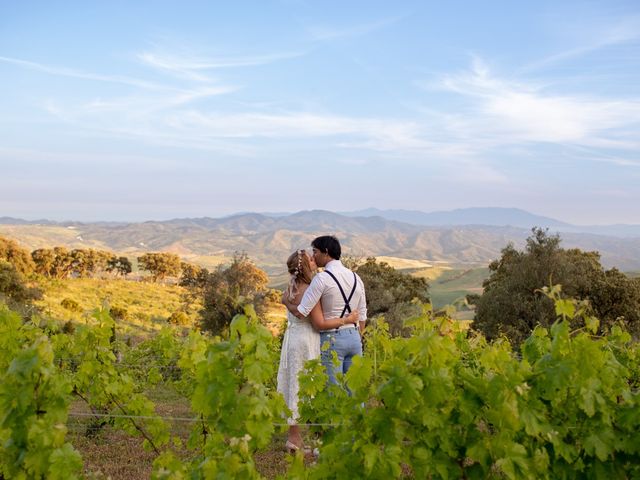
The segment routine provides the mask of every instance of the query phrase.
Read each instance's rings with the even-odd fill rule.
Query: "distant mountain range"
[[[548,217],[539,216],[520,209],[512,208],[482,207],[484,208],[469,208],[446,211],[425,212],[412,210],[381,210],[373,208],[350,212],[343,212],[342,215],[360,217],[379,216],[390,220],[394,220],[417,225],[438,226],[469,225],[509,226],[516,227],[529,228],[533,226],[550,227],[563,227],[571,225]]]
[[[350,217],[381,217],[385,219],[416,225],[431,226],[466,226],[471,225],[494,226],[509,226],[530,229],[535,226],[552,229],[558,232],[588,233],[621,237],[640,237],[640,225],[628,224],[594,225],[575,225],[552,218],[533,214],[524,210],[515,208],[487,207],[475,207],[445,211],[423,212],[425,211],[395,209],[387,210],[372,208],[354,211],[338,212],[338,214]],[[276,218],[285,217],[293,214],[284,212],[268,212],[261,215]]]
[[[586,233],[624,237],[640,237],[640,225],[619,224],[605,225],[573,225],[553,218],[536,215],[521,209],[492,207],[482,207],[478,208],[468,208],[445,211],[426,212],[409,210],[381,210],[373,208],[350,212],[341,212],[346,216],[379,216],[384,218],[418,225],[433,226],[472,225],[499,226],[509,226],[530,229],[535,226],[549,228],[559,232]]]
[[[58,245],[74,248],[101,248],[132,255],[148,251],[172,251],[191,261],[212,265],[229,258],[236,251],[245,251],[261,266],[271,272],[283,271],[284,259],[295,249],[308,247],[314,237],[321,234],[335,234],[342,240],[345,252],[358,256],[379,255],[453,264],[485,264],[499,257],[501,249],[511,242],[520,248],[535,226],[548,227],[551,233],[561,232],[563,246],[600,251],[605,267],[615,266],[624,271],[640,269],[640,226],[579,227],[516,209],[486,208],[472,208],[430,213],[400,210],[367,210],[340,214],[321,210],[305,211],[289,214],[267,214],[247,213],[221,218],[190,218],[134,223],[106,222],[87,223],[75,222],[28,221],[0,216],[0,235],[16,239],[30,249]]]

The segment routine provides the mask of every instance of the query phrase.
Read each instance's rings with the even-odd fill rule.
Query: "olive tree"
[[[510,244],[502,250],[502,257],[489,265],[490,275],[483,285],[483,294],[469,299],[477,306],[473,327],[481,331],[489,339],[504,335],[517,345],[526,339],[536,325],[550,326],[556,318],[553,302],[541,292],[542,287],[560,284],[564,295],[578,299],[588,300],[591,310],[601,321],[600,330],[606,330],[617,321],[625,322],[631,333],[637,336],[640,331],[640,280],[632,279],[615,269],[605,271],[600,262],[599,252],[583,252],[578,249],[564,249],[560,247],[561,238],[557,235],[549,235],[546,230],[534,228],[522,252]]]
[[[266,300],[268,278],[267,274],[253,263],[245,253],[236,253],[233,258],[231,264],[227,266],[220,266],[206,277],[203,292],[203,309],[201,313],[201,320],[202,328],[215,334],[223,334],[235,315],[242,312],[245,305],[253,304],[258,314],[263,313]]]
[[[178,276],[180,273],[181,261],[178,255],[166,252],[159,253],[147,253],[137,258],[140,268],[151,273],[153,281],[160,281],[169,276]]]

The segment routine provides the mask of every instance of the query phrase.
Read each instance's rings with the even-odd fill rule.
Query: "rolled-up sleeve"
[[[358,275],[357,279],[359,284],[359,288],[361,289],[361,294],[359,298],[359,303],[357,308],[359,315],[359,321],[361,322],[366,321],[367,317],[366,292],[365,291],[364,284]]]
[[[323,275],[318,274],[314,276],[310,285],[306,290],[300,303],[297,308],[300,313],[304,316],[308,316],[315,305],[320,301],[325,285],[323,279]]]

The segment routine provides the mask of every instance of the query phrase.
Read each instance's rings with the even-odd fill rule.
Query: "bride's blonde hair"
[[[287,265],[288,271],[291,276],[288,288],[286,292],[291,300],[296,296],[299,282],[310,284],[313,274],[308,256],[304,250],[298,250],[291,254],[287,261]]]

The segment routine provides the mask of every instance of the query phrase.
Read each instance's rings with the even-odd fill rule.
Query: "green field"
[[[463,299],[469,293],[482,294],[482,283],[489,275],[489,271],[487,267],[478,267],[468,269],[455,269],[443,271],[442,274],[430,282],[430,291],[434,308],[440,308],[446,305],[454,304]]]

